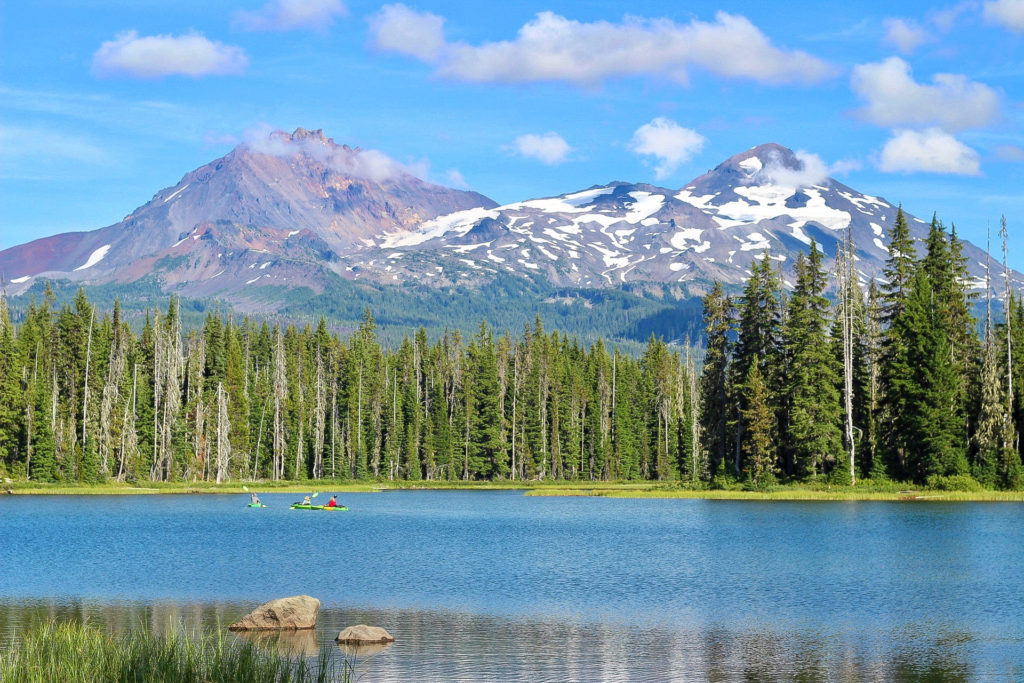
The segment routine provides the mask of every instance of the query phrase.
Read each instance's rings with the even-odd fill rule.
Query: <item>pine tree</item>
[[[890,235],[889,254],[883,273],[880,302],[880,316],[883,332],[879,365],[879,382],[881,398],[880,437],[885,453],[888,474],[900,479],[907,475],[907,436],[899,431],[898,420],[906,411],[905,401],[912,382],[912,368],[908,361],[907,341],[901,335],[901,329],[895,322],[904,314],[916,268],[916,250],[903,212],[900,206]]]
[[[711,292],[703,298],[703,319],[706,351],[700,382],[700,423],[711,472],[717,472],[728,457],[727,415],[729,398],[728,387],[733,310],[731,301],[724,293],[721,283],[716,282]]]
[[[774,438],[774,414],[769,402],[768,391],[760,372],[759,363],[752,362],[743,386],[747,400],[742,417],[747,427],[744,433],[742,447],[748,480],[754,488],[762,489],[774,482],[775,462],[776,458],[772,445]]]
[[[904,396],[904,410],[894,420],[904,446],[906,474],[915,481],[923,483],[932,475],[947,476],[965,474],[968,468],[962,443],[962,424],[958,415],[958,377],[951,358],[949,342],[937,317],[932,289],[926,272],[922,268],[914,274],[905,308],[893,324],[905,345],[906,353],[904,360],[909,371],[906,384],[898,384],[893,388]]]
[[[746,285],[739,308],[738,336],[733,357],[731,383],[733,389],[731,399],[734,436],[734,455],[733,470],[738,475],[742,469],[740,445],[744,428],[742,414],[746,398],[737,389],[742,386],[750,366],[756,358],[767,387],[773,411],[778,412],[778,402],[780,378],[778,372],[781,365],[781,337],[782,309],[780,299],[781,286],[779,277],[766,250],[760,262],[754,261],[751,265],[751,274]]]
[[[841,433],[842,415],[839,394],[839,375],[835,357],[831,352],[827,331],[828,300],[823,296],[827,281],[821,262],[821,253],[813,239],[808,257],[798,256],[795,266],[796,286],[788,302],[788,314],[784,338],[787,366],[785,384],[789,405],[785,442],[792,459],[792,471],[801,476],[821,474],[827,468],[835,469],[841,461],[842,449]]]

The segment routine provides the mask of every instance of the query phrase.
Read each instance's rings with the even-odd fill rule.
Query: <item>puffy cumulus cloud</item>
[[[923,172],[964,175],[980,175],[980,162],[978,153],[945,131],[933,127],[923,131],[899,130],[887,141],[882,151],[879,166],[881,170],[888,172]]]
[[[120,33],[113,40],[104,42],[93,56],[93,74],[101,76],[128,76],[146,78],[160,78],[172,75],[183,75],[193,77],[236,74],[244,72],[248,65],[248,58],[241,48],[209,40],[201,34],[195,32],[179,36],[168,35],[140,36],[133,30]]]
[[[914,21],[900,18],[888,18],[883,21],[885,32],[883,42],[896,48],[902,53],[910,53],[929,39],[927,31]]]
[[[410,56],[428,63],[436,63],[445,48],[445,41],[443,29],[444,18],[428,12],[419,12],[399,3],[385,6],[369,19],[372,44],[378,49]]]
[[[565,162],[573,148],[558,134],[554,132],[548,132],[540,135],[534,134],[519,135],[516,139],[513,146],[514,151],[521,156],[538,160],[547,165],[556,165]]]
[[[301,29],[324,30],[334,22],[335,17],[347,15],[347,8],[343,0],[271,0],[267,4],[254,11],[239,10],[234,14],[233,25],[240,29],[254,31],[284,31]]]
[[[429,173],[429,166],[425,160],[403,164],[376,150],[370,149],[351,148],[334,144],[333,140],[316,134],[303,134],[298,131],[292,135],[264,124],[246,130],[243,137],[245,147],[256,153],[285,158],[297,155],[305,155],[333,170],[348,176],[381,182],[409,175],[425,179]]]
[[[1024,32],[1024,0],[991,0],[984,3],[983,8],[983,15],[986,20],[1000,25],[1015,32]]]
[[[629,144],[630,149],[640,155],[652,157],[656,160],[654,168],[656,177],[660,179],[670,176],[681,164],[685,163],[702,150],[707,140],[704,136],[693,130],[679,126],[676,122],[659,116],[636,130]]]
[[[956,130],[984,126],[1000,115],[1000,98],[996,91],[984,84],[969,80],[965,75],[951,74],[936,74],[931,85],[920,84],[913,79],[909,64],[899,57],[892,57],[880,62],[856,65],[852,71],[851,85],[855,93],[867,103],[860,111],[861,117],[880,126],[936,125],[949,130]]]
[[[776,185],[797,188],[821,185],[832,175],[841,175],[861,167],[857,160],[842,160],[830,165],[825,163],[818,155],[804,150],[798,150],[794,152],[796,164],[787,164],[780,153],[774,152],[770,155],[762,169],[751,179],[750,183],[766,181]]]
[[[629,17],[618,23],[605,21],[585,22],[571,20],[547,10],[520,28],[514,39],[473,45],[445,40],[440,16],[412,11],[403,5],[388,5],[370,22],[375,46],[408,55],[435,65],[437,74],[451,79],[474,82],[520,83],[533,82],[566,82],[591,87],[609,78],[643,76],[665,77],[686,84],[689,68],[698,67],[725,78],[746,79],[765,84],[816,83],[835,74],[834,68],[822,60],[804,52],[779,48],[758,28],[743,16],[718,11],[713,22],[694,20],[681,24],[665,18],[649,19]],[[403,42],[394,38],[405,35],[410,39]]]

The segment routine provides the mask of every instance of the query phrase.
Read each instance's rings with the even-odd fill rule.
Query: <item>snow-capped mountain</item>
[[[498,271],[540,275],[559,286],[612,287],[629,282],[742,282],[748,275],[750,262],[766,252],[785,265],[814,238],[829,258],[834,255],[837,242],[851,229],[863,282],[879,273],[887,256],[887,238],[898,208],[882,198],[862,194],[814,169],[787,148],[767,143],[735,156],[678,190],[619,182],[554,197],[457,212],[427,221],[414,231],[382,236],[353,258],[356,268],[366,273],[385,272],[394,280],[431,274],[444,277],[446,267],[451,279],[480,277]],[[972,245],[964,245],[971,272],[982,286],[986,256]],[[923,238],[928,230],[925,221],[906,215],[914,237]]]
[[[188,297],[216,297],[249,310],[274,310],[296,286],[322,293],[331,277],[378,285],[475,286],[506,274],[562,288],[609,288],[638,283],[676,284],[684,294],[700,294],[713,279],[736,285],[746,279],[751,261],[768,251],[789,278],[788,264],[815,239],[829,258],[849,228],[857,250],[857,266],[864,282],[879,273],[887,256],[886,243],[898,207],[881,198],[863,194],[831,178],[813,161],[776,144],[765,144],[734,156],[680,189],[616,182],[562,195],[499,206],[485,196],[425,183],[381,155],[337,145],[319,131],[297,130],[291,135],[277,131],[190,173],[117,224],[97,231],[57,235],[0,252],[0,270],[11,293],[22,293],[39,278],[64,278],[87,284],[128,283],[153,275],[164,290]],[[976,286],[984,285],[985,254],[971,244],[963,247]],[[928,224],[908,214],[912,234],[923,239]]]
[[[241,287],[256,281],[248,270],[263,268],[269,259],[283,282],[295,282],[293,276],[303,275],[300,284],[313,284],[323,276],[318,270],[336,260],[335,254],[379,233],[408,230],[437,215],[495,203],[483,195],[426,183],[378,152],[338,145],[319,130],[297,129],[292,135],[278,130],[238,146],[228,154],[185,175],[177,185],[157,192],[153,199],[116,224],[90,232],[64,233],[0,251],[0,272],[14,291],[38,277],[65,278],[82,282],[131,281],[155,272],[163,284],[188,296]]]

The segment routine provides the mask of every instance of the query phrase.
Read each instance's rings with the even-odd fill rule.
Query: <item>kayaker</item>
[[[337,507],[337,503],[336,496],[332,495],[332,496],[327,504],[327,507]]]
[[[254,505],[262,505],[262,503],[258,496],[255,492],[251,492],[250,494],[251,498],[251,504]]]
[[[306,495],[302,501],[302,505],[311,505],[311,500],[309,495]]]

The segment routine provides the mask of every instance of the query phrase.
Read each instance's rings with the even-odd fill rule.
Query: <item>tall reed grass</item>
[[[17,638],[6,651],[0,651],[0,683],[149,683],[225,683],[248,682],[311,683],[350,682],[353,670],[348,660],[338,660],[330,647],[324,646],[315,660],[288,656],[261,649],[257,645],[218,633],[202,636],[176,632],[161,637],[141,628],[124,636],[113,635],[93,625],[70,622],[54,622],[31,629]]]

